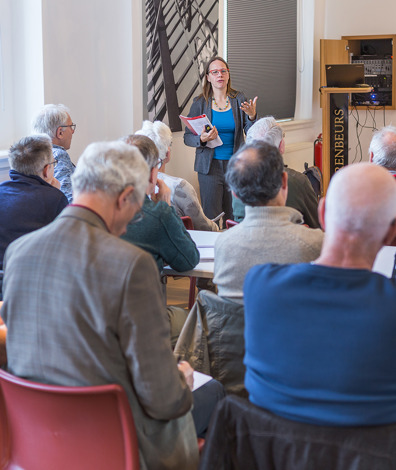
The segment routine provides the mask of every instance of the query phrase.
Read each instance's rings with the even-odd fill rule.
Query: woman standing
[[[247,101],[244,94],[231,88],[231,82],[228,64],[220,57],[214,57],[206,64],[203,90],[202,94],[195,98],[192,105],[188,116],[193,117],[205,114],[214,126],[209,132],[203,131],[200,136],[196,136],[187,128],[185,129],[184,140],[185,144],[192,147],[196,147],[194,170],[198,172],[201,201],[205,215],[212,220],[222,212],[225,212],[225,220],[232,219],[232,197],[225,181],[225,177],[228,161],[244,142],[244,135],[257,118],[256,111],[257,96],[252,100]],[[219,135],[224,145],[213,148],[207,147],[207,142],[214,140]]]

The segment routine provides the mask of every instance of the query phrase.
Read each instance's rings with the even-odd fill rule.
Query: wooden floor
[[[184,277],[174,278],[168,275],[167,290],[167,304],[170,305],[178,306],[182,308],[188,308],[189,288],[190,284],[190,280],[188,277]]]

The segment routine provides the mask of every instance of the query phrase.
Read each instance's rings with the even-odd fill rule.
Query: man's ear
[[[370,152],[369,155],[369,162],[372,163],[373,161],[373,152]]]
[[[394,219],[391,223],[385,236],[383,240],[383,245],[386,246],[396,246],[396,219]]]
[[[285,149],[285,141],[283,137],[279,145],[279,151],[283,156]]]
[[[318,214],[319,222],[323,231],[325,231],[325,197],[323,197],[319,200],[318,209]]]
[[[58,127],[56,131],[56,137],[58,140],[62,140],[63,136],[63,134],[64,132],[62,127]]]
[[[287,189],[288,187],[288,175],[286,171],[283,171],[282,176],[282,189]]]
[[[118,208],[122,208],[128,203],[134,192],[134,187],[129,185],[119,194],[119,196],[117,198],[117,204]]]
[[[48,179],[48,175],[50,166],[49,164],[46,164],[43,169],[42,172],[42,177],[45,181],[46,180]]]
[[[156,182],[155,172],[156,168],[155,167],[151,169],[149,176],[149,183],[154,184],[154,180]]]

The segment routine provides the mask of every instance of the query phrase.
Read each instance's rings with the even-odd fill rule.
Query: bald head
[[[342,232],[361,239],[362,243],[377,243],[381,244],[396,216],[396,183],[393,177],[383,168],[370,163],[359,163],[347,166],[336,173],[331,180],[326,196],[325,219],[326,236],[330,238]]]

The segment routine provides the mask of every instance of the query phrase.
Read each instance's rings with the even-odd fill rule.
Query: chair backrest
[[[215,379],[222,383],[227,393],[231,393],[243,396],[247,396],[244,384],[245,367],[243,361],[245,348],[244,335],[244,306],[229,299],[223,298],[210,291],[203,290],[198,293],[197,299],[187,318],[175,347],[174,353],[182,359],[188,361],[195,370],[211,375]]]
[[[190,216],[181,216],[181,219],[187,231],[188,230],[194,230],[194,226],[192,220]]]
[[[243,468],[253,470],[396,470],[396,424],[380,426],[344,427],[317,426],[284,419],[254,405],[245,399],[229,395],[221,401],[212,416],[210,426],[206,435],[205,444],[200,463],[200,470],[231,470]]]
[[[115,384],[85,387],[65,387],[36,383],[18,378],[6,372],[0,370],[0,469],[59,470],[117,469],[124,470],[139,470],[139,455],[135,427],[127,396],[121,386]]]
[[[226,228],[228,229],[236,225],[238,225],[238,222],[234,221],[230,219],[227,219],[226,222]]]

